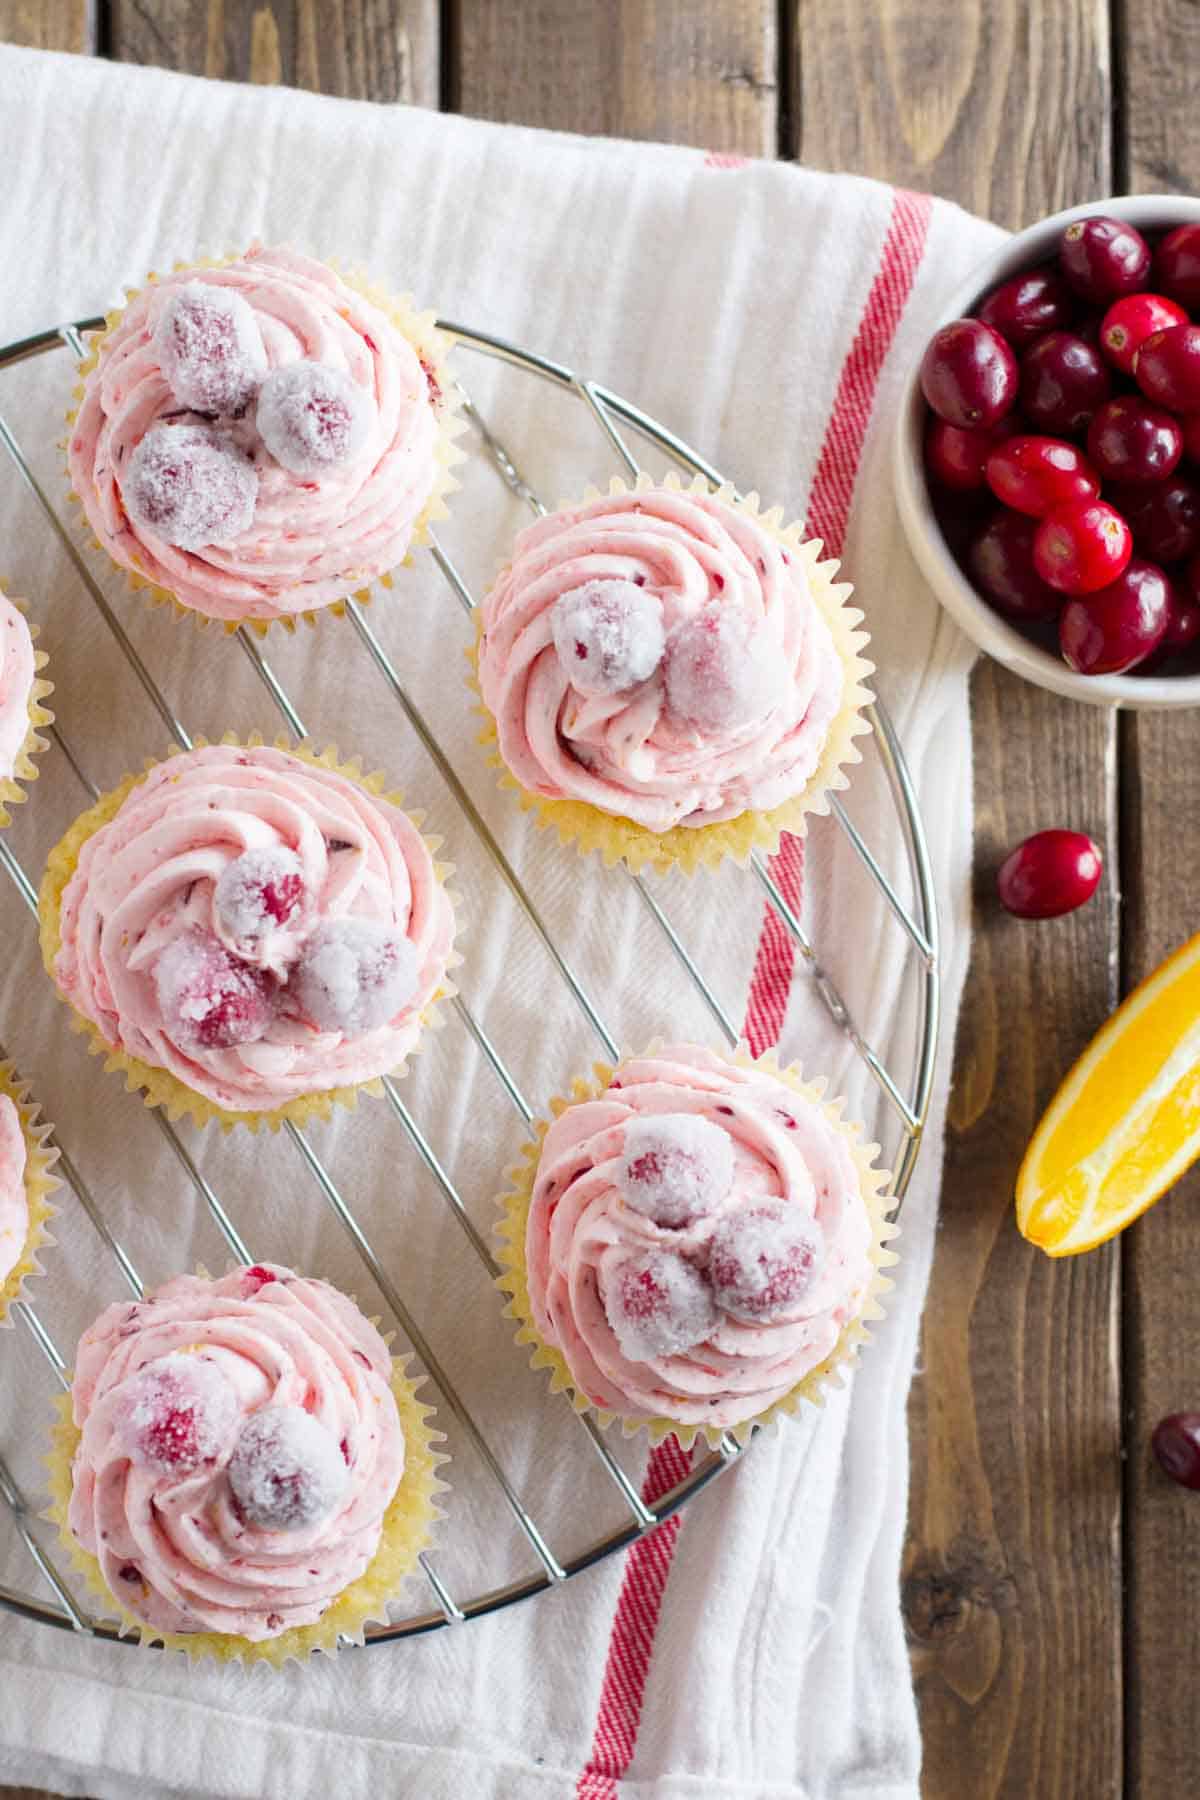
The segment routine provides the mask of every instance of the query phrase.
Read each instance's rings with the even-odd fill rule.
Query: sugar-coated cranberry
[[[1179,562],[1200,549],[1200,486],[1185,476],[1175,473],[1170,479],[1153,485],[1140,492],[1136,490],[1123,491],[1117,498],[1130,527],[1139,552],[1157,563]]]
[[[934,412],[948,423],[963,428],[990,427],[1012,408],[1017,390],[1017,367],[1012,351],[998,331],[980,319],[967,318],[942,327],[932,338],[921,361],[920,380],[923,395]]]
[[[621,579],[595,579],[562,594],[553,605],[551,616],[554,645],[562,669],[573,686],[586,695],[607,696],[627,691],[652,676],[662,658],[665,645],[662,605],[658,597],[632,581]]]
[[[1022,356],[1020,368],[1020,402],[1022,411],[1034,427],[1051,434],[1073,435],[1085,430],[1094,412],[1111,396],[1111,374],[1099,350],[1077,334],[1058,331],[1038,339]]]
[[[1126,521],[1110,505],[1095,499],[1070,503],[1045,516],[1037,528],[1033,545],[1034,566],[1045,582],[1072,596],[1091,592],[1112,583],[1128,563],[1132,553],[1132,537]]]
[[[154,972],[154,983],[164,1030],[173,1043],[185,1051],[222,1050],[258,1041],[265,1035],[273,1016],[273,993],[263,973],[232,956],[216,937],[195,929],[178,935],[159,955]]]
[[[1183,434],[1178,421],[1169,413],[1136,396],[1123,395],[1109,401],[1095,413],[1088,428],[1087,447],[1089,457],[1104,479],[1133,485],[1150,484],[1164,479],[1173,472],[1183,453]]]
[[[822,1239],[813,1221],[793,1205],[774,1200],[724,1213],[718,1220],[710,1244],[709,1277],[717,1304],[732,1316],[751,1323],[769,1323],[796,1313],[819,1275],[824,1261]]]
[[[1077,447],[1063,440],[1033,435],[1013,436],[991,453],[986,464],[987,483],[999,501],[1020,512],[1039,517],[1068,501],[1094,498],[1100,491],[1100,479]]]
[[[1059,248],[1059,264],[1071,288],[1084,299],[1099,304],[1147,286],[1151,264],[1151,252],[1144,238],[1131,224],[1113,217],[1098,215],[1075,221],[1065,228]]]
[[[1163,292],[1190,312],[1200,311],[1200,221],[1178,226],[1165,235],[1156,248],[1154,256],[1155,283]]]
[[[1137,354],[1143,343],[1156,332],[1176,324],[1187,322],[1187,313],[1173,301],[1162,296],[1148,293],[1138,293],[1124,296],[1113,303],[1104,316],[1099,333],[1100,346],[1108,361],[1125,374],[1132,374]]]
[[[366,445],[374,409],[369,392],[341,370],[313,361],[298,361],[276,368],[265,378],[259,391],[256,413],[256,426],[268,451],[283,467],[300,476],[318,476],[352,461]]]
[[[227,1449],[234,1432],[238,1410],[237,1392],[214,1361],[191,1354],[169,1353],[151,1362],[119,1386],[114,1403],[114,1428],[121,1448],[136,1463],[180,1478],[216,1461]]]
[[[1064,659],[1077,672],[1090,675],[1125,672],[1145,660],[1158,648],[1167,630],[1170,608],[1169,584],[1162,570],[1152,563],[1134,557],[1111,584],[1069,600],[1059,619],[1060,645]]]
[[[215,885],[213,900],[215,922],[220,939],[239,956],[255,958],[264,941],[294,918],[304,903],[303,869],[299,856],[284,845],[270,845],[247,850],[227,865]]]
[[[1062,595],[1044,582],[1034,566],[1033,547],[1037,521],[1007,508],[996,512],[973,541],[968,554],[968,567],[975,582],[985,596],[1004,612],[1020,619],[1033,620],[1055,616],[1062,604]]]
[[[1134,373],[1139,386],[1150,400],[1180,415],[1200,410],[1200,326],[1185,323],[1171,325],[1150,335],[1140,346],[1136,354]]]
[[[420,971],[417,952],[404,932],[393,926],[354,915],[327,920],[314,931],[291,974],[288,987],[306,1018],[322,1031],[336,1031],[355,1038],[394,1021],[414,997],[418,987]]]
[[[270,1267],[256,1263],[242,1271],[243,1290],[249,1296],[256,1294],[264,1287],[278,1281],[279,1277]]]
[[[1054,829],[1037,832],[1018,845],[1007,855],[996,876],[1000,901],[1011,914],[1026,919],[1044,919],[1068,914],[1089,900],[1099,884],[1103,868],[1100,850],[1088,835],[1070,830]]]
[[[345,1492],[350,1477],[336,1437],[304,1408],[291,1405],[268,1405],[249,1415],[238,1434],[228,1465],[228,1480],[240,1514],[251,1525],[268,1530],[291,1530],[312,1525],[330,1516]]]
[[[1174,1481],[1185,1487],[1200,1490],[1200,1412],[1180,1412],[1165,1417],[1156,1426],[1151,1439],[1153,1452],[1164,1473]],[[1200,261],[1200,246],[1196,255]]]
[[[925,436],[925,465],[931,480],[952,492],[963,493],[981,490],[986,487],[985,465],[989,454],[1012,434],[1012,414],[989,428],[969,430],[950,425],[931,413],[928,418]]]
[[[173,546],[190,551],[233,543],[252,524],[259,481],[253,464],[232,441],[203,425],[153,425],[132,452],[120,481],[121,496],[126,511],[135,524]]]
[[[1044,333],[1069,326],[1076,311],[1076,300],[1062,277],[1052,267],[1026,271],[1012,278],[988,295],[979,308],[979,317],[997,331],[1016,349],[1023,349]]]
[[[763,722],[781,698],[780,667],[753,619],[736,608],[712,602],[676,625],[667,642],[664,663],[666,697],[669,709],[683,724],[704,732],[737,731]]]
[[[655,1249],[616,1258],[605,1272],[603,1298],[605,1312],[623,1357],[632,1362],[646,1362],[684,1352],[707,1339],[719,1322],[711,1291],[699,1271],[675,1251]]]
[[[178,405],[201,413],[224,414],[240,412],[252,399],[267,370],[266,352],[254,312],[242,295],[212,283],[193,281],[176,290],[160,312],[153,339],[160,366]]]
[[[616,1184],[628,1206],[663,1227],[679,1228],[716,1209],[733,1187],[734,1149],[728,1133],[696,1113],[678,1113],[635,1117],[626,1124],[623,1150],[616,1170]]]

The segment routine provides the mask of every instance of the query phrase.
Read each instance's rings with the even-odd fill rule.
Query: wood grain
[[[0,41],[36,48],[82,54],[95,49],[93,9],[88,0],[0,0]]]

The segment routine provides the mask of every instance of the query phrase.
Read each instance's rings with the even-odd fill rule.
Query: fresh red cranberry
[[[1102,876],[1102,855],[1093,840],[1083,833],[1061,829],[1048,829],[1030,836],[1011,851],[996,874],[999,900],[1010,913],[1025,919],[1053,918],[1071,912],[1091,898]]]
[[[1173,563],[1184,559],[1200,549],[1200,487],[1185,476],[1175,474],[1169,480],[1155,484],[1139,494],[1138,490],[1123,491],[1119,497],[1121,509],[1129,525],[1140,553],[1159,563]]]
[[[1126,521],[1110,506],[1099,500],[1087,500],[1062,506],[1042,520],[1033,539],[1033,564],[1044,581],[1068,595],[1092,593],[1114,581],[1129,561],[1132,551],[1132,537]]]
[[[1059,623],[1060,646],[1065,661],[1080,674],[1093,675],[1125,672],[1142,662],[1160,646],[1166,632],[1170,613],[1170,586],[1162,570],[1150,562],[1133,558],[1114,581],[1102,588],[1071,599],[1063,609]]]
[[[1186,1487],[1200,1490],[1200,1412],[1181,1412],[1164,1417],[1155,1428],[1151,1439],[1153,1452],[1164,1473],[1174,1481]]]
[[[1200,412],[1186,416],[1179,421],[1182,430],[1184,455],[1193,463],[1200,463]]]
[[[1084,299],[1096,303],[1107,302],[1147,286],[1151,264],[1151,252],[1145,240],[1135,228],[1124,221],[1111,217],[1098,215],[1073,222],[1064,231],[1059,250],[1060,267],[1071,288]]]
[[[986,488],[985,464],[990,453],[1011,434],[1010,420],[1005,419],[986,429],[967,430],[951,425],[931,414],[928,421],[925,440],[925,465],[932,480],[953,492],[970,492]]]
[[[1200,327],[1185,323],[1172,325],[1155,332],[1142,343],[1136,355],[1134,373],[1139,386],[1149,399],[1175,413],[1184,414],[1200,410]]]
[[[986,481],[998,500],[1019,512],[1038,517],[1069,501],[1095,498],[1100,492],[1100,480],[1079,449],[1064,440],[1023,434],[1011,438],[992,452],[986,463]]]
[[[1173,472],[1183,453],[1183,433],[1177,420],[1165,410],[1135,396],[1121,396],[1106,403],[1095,414],[1088,429],[1087,454],[1104,479],[1135,485],[1149,484],[1163,480]]]
[[[1017,390],[1017,365],[1011,349],[997,331],[981,320],[968,318],[953,322],[937,331],[924,353],[920,374],[922,393],[933,411],[948,423],[966,429],[993,425],[1012,408]]]
[[[1145,341],[1156,332],[1188,321],[1187,313],[1172,300],[1151,293],[1138,293],[1124,296],[1113,303],[1104,316],[1099,334],[1100,347],[1109,361],[1124,374],[1132,374],[1137,353]]]
[[[979,308],[979,317],[999,333],[1016,349],[1023,349],[1044,333],[1069,326],[1077,307],[1071,292],[1061,276],[1052,267],[1026,271],[1012,278],[990,294]]]
[[[1154,255],[1155,284],[1167,295],[1189,311],[1200,310],[1200,223],[1188,223],[1175,228],[1160,241]]]
[[[1200,639],[1200,607],[1190,575],[1197,559],[1191,559],[1183,588],[1176,582],[1168,581],[1169,599],[1168,620],[1161,647],[1166,656],[1190,651]]]
[[[1098,349],[1076,334],[1058,331],[1043,336],[1022,355],[1020,371],[1020,398],[1022,411],[1034,427],[1053,435],[1071,435],[1083,432],[1097,409],[1111,396],[1111,374]]]
[[[1055,616],[1062,604],[1062,596],[1044,582],[1034,567],[1033,544],[1038,522],[1028,516],[1006,509],[996,511],[973,542],[968,553],[968,567],[973,579],[983,594],[1001,610],[1017,618],[1031,620]]]

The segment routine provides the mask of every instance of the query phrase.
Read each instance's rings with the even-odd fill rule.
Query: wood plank
[[[94,49],[94,9],[88,0],[0,0],[0,41],[41,49],[86,54]]]
[[[973,682],[978,888],[974,958],[960,1026],[939,1242],[911,1411],[913,1490],[904,1597],[922,1717],[926,1800],[1116,1794],[1121,1770],[1120,1464],[1117,1253],[1105,1250],[1066,1265],[1054,1265],[1019,1239],[1012,1221],[1012,1187],[1019,1156],[1053,1087],[1114,1002],[1119,927],[1112,885],[1075,917],[1035,927],[1005,918],[992,896],[989,875],[1007,847],[1036,828],[1071,823],[1112,844],[1114,725],[1096,710],[1065,704],[982,664]],[[978,0],[802,0],[794,29],[794,153],[821,166],[845,168],[936,191],[1014,227],[1109,185],[1109,103],[1105,9],[1080,0],[1043,8]]]
[[[327,94],[387,102],[402,101],[433,107],[439,102],[439,0],[276,0],[268,5],[259,0],[111,0],[111,53],[121,60],[221,78],[290,85]]]
[[[1200,1407],[1200,1310],[1196,1303],[1195,1270],[1200,1259],[1200,1171],[1194,1170],[1126,1235],[1124,1242],[1127,1448],[1126,1613],[1128,1689],[1127,1793],[1132,1800],[1197,1791],[1195,1729],[1200,1663],[1200,1618],[1184,1598],[1200,1529],[1200,1498],[1163,1479],[1149,1452],[1149,1436],[1161,1415]],[[1128,896],[1123,977],[1130,988],[1198,927],[1194,897],[1200,866],[1200,772],[1195,715],[1141,713],[1123,720],[1120,763],[1125,827],[1124,863]],[[1117,9],[1117,66],[1122,73],[1118,162],[1130,191],[1197,192],[1200,187],[1200,131],[1189,74],[1200,54],[1200,16],[1181,0],[1169,0],[1149,18],[1137,7]]]
[[[774,155],[777,134],[776,7],[761,0],[606,0],[606,4],[562,4],[562,0],[451,0],[452,41],[457,47],[449,97],[454,108],[474,116],[578,132],[648,138],[757,155]]]

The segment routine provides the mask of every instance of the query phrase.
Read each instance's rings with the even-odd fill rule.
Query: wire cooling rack
[[[325,1203],[343,1228],[436,1388],[436,1404],[452,1415],[519,1529],[532,1558],[531,1573],[468,1598],[452,1592],[428,1552],[421,1560],[433,1608],[368,1630],[367,1642],[376,1644],[476,1618],[551,1588],[644,1535],[745,1456],[754,1434],[730,1432],[657,1502],[648,1503],[589,1417],[576,1417],[582,1456],[596,1458],[617,1495],[624,1521],[576,1554],[561,1558],[492,1447],[488,1423],[473,1416],[401,1295],[363,1225],[305,1133],[289,1123],[284,1128]],[[907,940],[908,966],[915,989],[916,1046],[908,1080],[897,1077],[861,1035],[832,978],[762,856],[752,857],[751,876],[794,943],[821,1001],[871,1073],[892,1126],[894,1193],[900,1206],[916,1165],[932,1087],[939,1009],[938,926],[927,846],[909,772],[885,707],[878,700],[871,710],[874,731],[864,754],[880,757],[904,842],[915,903],[910,909],[838,799],[833,814]],[[439,773],[495,870],[520,908],[605,1057],[616,1061],[620,1049],[599,1007],[551,933],[542,910],[492,832],[407,689],[359,601],[345,608],[350,628]],[[632,477],[640,470],[626,431],[718,486],[723,477],[701,454],[623,397],[557,363],[466,325],[440,321],[467,353],[494,360],[559,390],[582,406],[602,437],[606,461],[614,455]],[[52,1598],[0,1588],[0,1606],[22,1617],[85,1635],[123,1642],[114,1623],[92,1616],[47,1548],[49,1537],[0,1455],[0,1499]],[[95,579],[2,412],[0,442],[160,720],[180,749],[193,743]],[[387,1103],[462,1230],[467,1248],[492,1276],[499,1270],[458,1189],[391,1079],[384,1082]],[[651,880],[622,870],[724,1040],[734,1047],[738,1029],[673,925]],[[536,516],[547,510],[515,459],[463,388],[460,399],[472,430],[470,448]],[[150,1116],[236,1259],[255,1259],[176,1128],[157,1110]],[[81,1170],[60,1146],[58,1172],[117,1265],[120,1277],[136,1299],[144,1292],[134,1259],[113,1233]],[[526,1130],[534,1114],[500,1050],[460,992],[452,1009]],[[76,361],[86,352],[82,334],[103,322],[87,319],[40,333],[0,349],[0,373],[32,358],[65,351]],[[290,733],[306,736],[304,717],[267,660],[256,635],[242,627],[236,639]],[[67,1357],[33,1303],[22,1300],[13,1308],[62,1388],[68,1387]],[[36,918],[36,885],[0,835],[0,865]],[[469,613],[476,596],[441,542],[431,552],[451,592]],[[570,1407],[519,1359],[525,1406]],[[60,724],[50,734],[87,796],[99,794]]]

